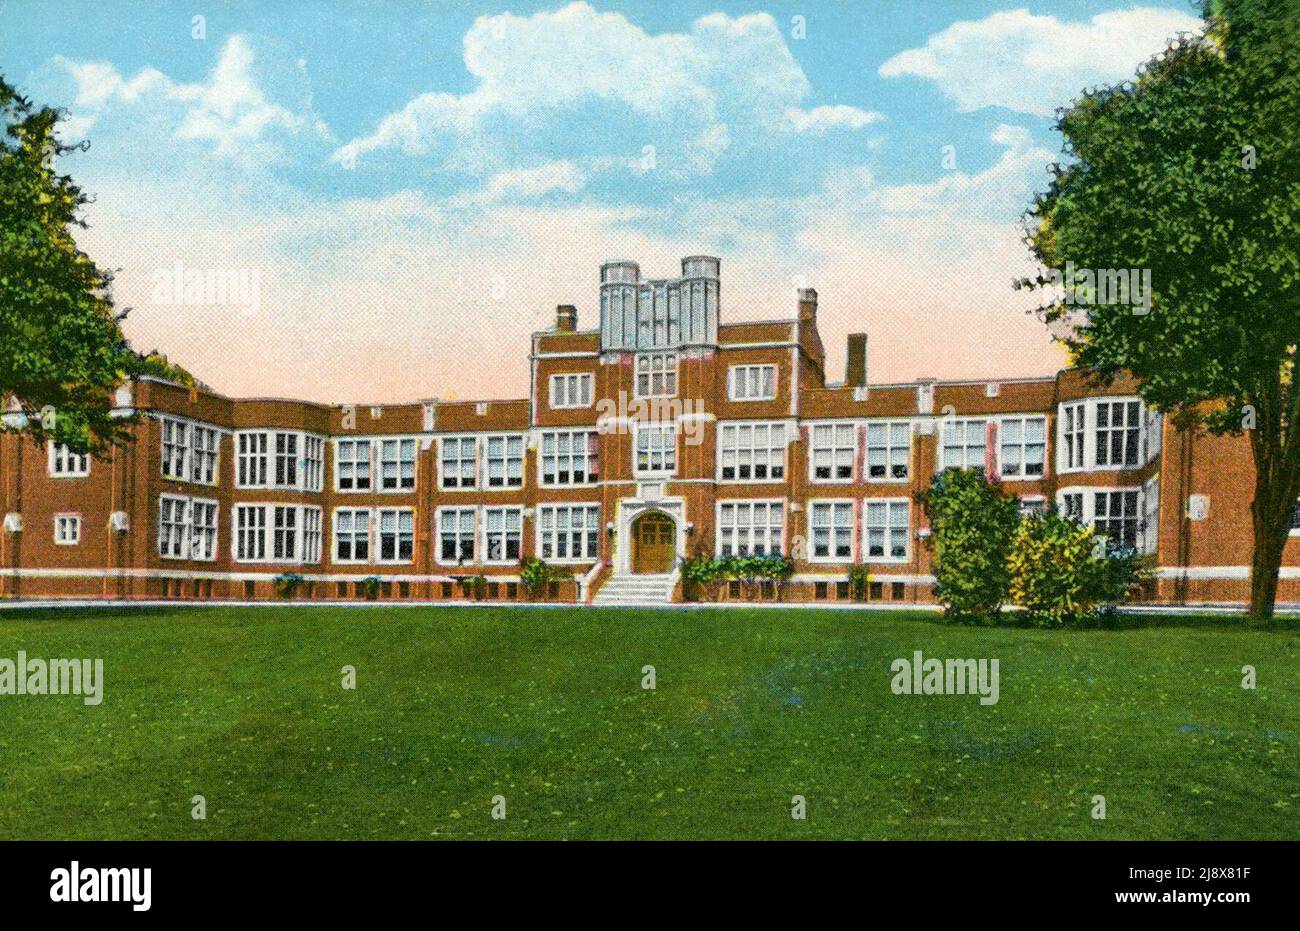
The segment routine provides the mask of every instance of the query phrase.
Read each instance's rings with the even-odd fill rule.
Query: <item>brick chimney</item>
[[[845,386],[858,388],[867,386],[868,373],[867,360],[868,336],[864,333],[850,333],[847,338],[847,345],[845,379]]]
[[[810,324],[815,326],[816,322],[817,304],[818,299],[816,290],[811,288],[802,288],[797,291],[798,307],[798,319],[801,324]]]
[[[577,311],[575,305],[558,305],[556,311],[556,331],[561,332],[575,332],[577,325]]]

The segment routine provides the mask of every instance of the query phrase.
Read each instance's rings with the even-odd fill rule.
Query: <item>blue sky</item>
[[[221,389],[241,393],[294,393],[326,400],[519,395],[526,387],[526,333],[548,325],[555,302],[577,302],[583,326],[595,326],[596,264],[607,256],[639,259],[648,275],[669,275],[680,255],[707,251],[724,257],[724,320],[788,314],[795,285],[817,286],[833,367],[846,331],[866,329],[873,339],[873,380],[958,375],[1001,377],[1050,371],[1060,359],[1008,283],[1026,267],[1014,224],[1061,148],[1050,114],[1083,86],[1124,79],[1171,34],[1197,24],[1190,3],[1049,2],[815,3],[323,3],[94,4],[0,0],[0,70],[32,96],[69,108],[68,134],[92,143],[65,166],[97,198],[82,245],[102,264],[120,268],[117,293],[133,310],[126,329],[138,344],[158,347]],[[176,267],[257,272],[258,300],[236,307],[171,303],[157,283]],[[204,16],[202,38],[193,37],[195,12]],[[465,367],[465,354],[493,364]]]

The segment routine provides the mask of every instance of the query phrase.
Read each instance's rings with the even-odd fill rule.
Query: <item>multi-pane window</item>
[[[188,554],[188,532],[187,511],[189,502],[187,498],[164,495],[160,497],[159,527],[158,542],[160,556],[168,558],[185,558]]]
[[[676,470],[676,443],[675,428],[673,424],[650,423],[638,425],[636,433],[636,448],[635,471],[641,474],[651,473],[662,474],[670,474]]]
[[[812,559],[831,559],[835,560],[852,558],[853,515],[853,507],[851,502],[814,502],[811,507],[812,547]]]
[[[555,408],[582,408],[591,406],[593,377],[590,373],[574,373],[553,375],[549,379],[550,391],[550,407]]]
[[[160,497],[158,545],[160,555],[167,558],[189,558],[199,560],[212,560],[216,559],[217,517],[218,502],[209,500],[165,495]]]
[[[269,434],[264,432],[240,432],[237,437],[237,484],[242,487],[263,487],[267,485],[268,468]]]
[[[905,421],[890,423],[871,423],[867,425],[867,449],[866,460],[869,479],[880,481],[899,481],[908,479],[912,429],[911,424]]]
[[[1062,507],[1061,512],[1064,517],[1077,523],[1084,523],[1085,519],[1083,508],[1083,493],[1068,493],[1061,496]]]
[[[985,464],[987,428],[984,420],[949,420],[944,421],[942,425],[942,457],[940,466],[941,470],[950,468],[973,469],[982,472]]]
[[[1291,520],[1291,533],[1300,532],[1300,501],[1298,501],[1293,510]]]
[[[443,489],[473,488],[475,484],[476,464],[476,439],[472,437],[449,437],[440,440],[440,484]]]
[[[1105,535],[1125,549],[1136,549],[1139,519],[1138,506],[1138,491],[1116,491],[1094,492],[1094,509],[1093,526],[1096,533]]]
[[[473,563],[474,559],[475,527],[475,508],[440,508],[437,515],[439,542],[439,562],[449,564]]]
[[[304,507],[302,513],[302,536],[301,559],[304,563],[318,563],[321,557],[322,545],[321,510],[316,507]]]
[[[216,484],[217,478],[218,456],[220,435],[217,429],[193,423],[190,430],[190,447],[191,451],[190,480],[196,483],[207,484]]]
[[[522,486],[524,447],[524,438],[518,435],[488,436],[485,441],[486,480],[488,488],[498,488],[505,487],[516,488]]]
[[[638,397],[674,396],[677,391],[677,356],[673,353],[646,353],[636,357],[636,369],[635,394]]]
[[[542,434],[540,459],[541,483],[545,486],[564,486],[588,484],[598,480],[598,434],[594,431],[549,431]]]
[[[1097,403],[1096,414],[1096,462],[1098,466],[1136,466],[1139,462],[1140,402],[1135,401],[1105,401]]]
[[[194,499],[191,503],[190,516],[190,555],[192,559],[209,561],[215,560],[217,552],[217,523],[218,503],[214,501]]]
[[[1018,513],[1023,518],[1029,518],[1041,516],[1046,513],[1047,507],[1047,503],[1045,498],[1036,496],[1022,496],[1018,498]]]
[[[211,485],[216,483],[218,454],[219,433],[216,428],[165,417],[161,421],[161,475],[170,479]]]
[[[323,489],[324,442],[321,437],[310,435],[304,435],[304,442],[302,486],[307,491],[319,491]]]
[[[81,521],[80,515],[72,514],[61,514],[54,517],[54,543],[61,545],[78,545],[80,539]]]
[[[299,508],[292,506],[274,506],[273,541],[272,553],[275,560],[293,560],[297,551],[298,517]]]
[[[856,450],[856,427],[851,424],[822,424],[813,426],[811,430],[811,452],[812,474],[814,481],[831,481],[844,482],[851,481]]]
[[[775,398],[776,370],[775,365],[742,365],[729,368],[729,396],[732,401],[769,400]]]
[[[334,516],[334,550],[333,561],[339,563],[368,562],[370,557],[370,511],[366,509],[337,509]]]
[[[235,520],[235,559],[239,561],[265,561],[267,553],[266,538],[268,508],[264,505],[237,505],[234,510]]]
[[[520,508],[501,508],[484,508],[484,561],[497,563],[518,561],[520,554],[522,519],[522,512]]]
[[[387,439],[380,441],[380,487],[385,490],[407,490],[415,488],[416,439],[408,439]]]
[[[187,463],[189,456],[189,423],[164,417],[161,422],[162,444],[161,473],[164,477],[184,481],[190,478]]]
[[[339,491],[362,491],[371,489],[371,442],[367,440],[337,440],[336,445],[336,484]]]
[[[600,509],[598,505],[559,505],[539,507],[538,530],[539,553],[542,559],[553,560],[593,560],[599,557],[600,525]]]
[[[296,487],[298,483],[298,435],[294,433],[281,433],[274,433],[275,443],[275,454],[274,485],[282,487]]]
[[[1026,478],[1041,477],[1044,473],[1046,442],[1046,421],[1043,417],[1004,418],[999,425],[1000,457],[1000,472],[1002,476],[1011,478],[1020,477]]]
[[[785,476],[786,431],[784,423],[724,424],[720,427],[719,447],[719,478],[724,481],[781,481]]]
[[[378,562],[410,562],[413,557],[414,527],[414,512],[409,509],[379,509],[378,514]]]
[[[908,554],[909,526],[909,502],[904,499],[883,501],[866,500],[865,507],[866,559],[905,560]]]
[[[783,503],[778,501],[725,501],[718,504],[717,550],[719,555],[730,556],[780,554],[782,547]]]
[[[1083,468],[1085,453],[1085,427],[1086,403],[1081,402],[1064,406],[1062,414],[1063,418],[1062,431],[1063,446],[1065,454],[1065,468],[1070,469]]]
[[[49,475],[60,477],[83,477],[89,475],[90,463],[90,458],[88,454],[77,453],[73,451],[65,444],[52,441],[49,445]]]

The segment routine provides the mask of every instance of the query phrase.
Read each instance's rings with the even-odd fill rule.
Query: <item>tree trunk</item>
[[[1293,482],[1282,482],[1283,488],[1270,488],[1265,477],[1261,476],[1252,508],[1253,538],[1254,542],[1250,582],[1251,590],[1250,615],[1259,623],[1267,624],[1274,614],[1279,574],[1284,548],[1289,535],[1291,516],[1295,503],[1295,497],[1286,495]]]

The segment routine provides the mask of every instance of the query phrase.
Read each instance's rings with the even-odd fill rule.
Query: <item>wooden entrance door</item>
[[[648,513],[636,519],[632,527],[633,544],[632,571],[638,574],[665,573],[671,571],[675,558],[675,526],[672,520],[662,513]]]

